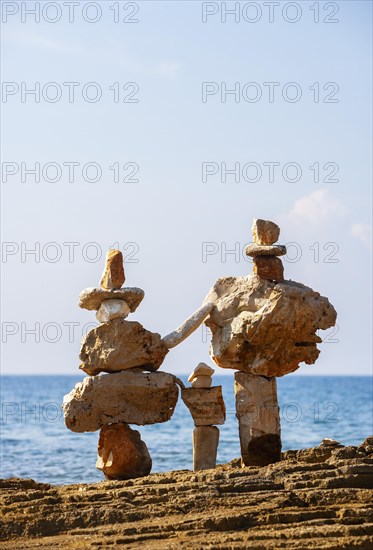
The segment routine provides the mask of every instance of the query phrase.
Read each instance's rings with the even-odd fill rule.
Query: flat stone
[[[215,468],[219,438],[219,429],[215,426],[201,426],[193,428],[193,470],[197,471]]]
[[[287,251],[286,246],[282,245],[264,245],[252,244],[250,243],[246,248],[246,255],[251,257],[264,256],[280,256],[285,255]]]
[[[253,219],[252,232],[254,242],[260,245],[270,245],[274,243],[278,240],[280,233],[280,229],[278,225],[273,222],[268,220],[258,219]]]
[[[126,424],[121,423],[104,426],[101,430],[98,445],[98,459],[95,467],[104,472],[106,478],[110,480],[124,480],[146,476],[151,472],[152,462],[146,443],[141,440],[140,434],[137,430],[133,430]]]
[[[113,299],[108,300],[104,300],[96,313],[96,319],[101,323],[106,323],[116,318],[126,318],[130,312],[130,309],[127,303],[123,300]]]
[[[75,432],[93,432],[108,424],[115,423],[123,423],[143,425],[166,422],[172,417],[178,398],[178,388],[175,376],[163,372],[147,373],[129,370],[118,373],[84,378],[82,382],[79,382],[71,392],[65,396],[62,404],[66,427]]]
[[[242,462],[247,466],[262,466],[279,461],[281,457],[280,423],[276,381],[275,377],[269,378],[249,374],[242,372],[235,372],[235,379],[236,416],[238,420]]]
[[[279,258],[272,256],[256,256],[253,261],[253,270],[256,275],[264,279],[272,280],[278,282],[284,282],[284,270],[282,262]]]
[[[144,292],[142,289],[134,287],[130,287],[108,290],[97,287],[91,287],[83,290],[79,296],[79,307],[89,310],[98,310],[104,300],[115,299],[124,300],[128,305],[131,312],[134,312],[144,298]]]
[[[80,369],[90,375],[95,375],[101,372],[116,372],[137,367],[142,367],[146,370],[154,371],[160,367],[168,351],[159,334],[148,331],[139,323],[118,318],[94,328],[83,339],[79,357],[81,361]]]
[[[281,376],[299,369],[300,363],[313,364],[320,353],[316,346],[322,339],[315,333],[319,329],[325,330],[336,323],[336,312],[329,300],[307,286],[291,281],[276,283],[251,274],[245,277],[225,277],[218,280],[209,294],[209,299],[214,298],[215,305],[205,322],[212,332],[210,355],[217,365],[223,368],[228,368],[265,376]]]
[[[200,376],[211,376],[214,374],[215,370],[206,364],[201,362],[197,366],[191,374],[189,376],[187,381],[192,382],[195,377]]]
[[[324,446],[337,446],[342,445],[337,440],[329,438],[323,438],[321,444],[319,445]]]
[[[212,377],[210,376],[199,375],[193,379],[190,385],[194,388],[210,388],[212,384]]]
[[[100,286],[105,289],[118,289],[123,285],[125,281],[125,277],[123,265],[123,257],[122,253],[118,250],[111,249],[107,251],[106,259],[106,263],[104,271],[100,282]]]
[[[225,404],[224,403],[221,386],[215,386],[208,389],[186,388],[182,389],[181,396],[184,403],[188,408],[193,418],[195,426],[208,426],[217,424],[219,425],[224,424],[226,416]]]

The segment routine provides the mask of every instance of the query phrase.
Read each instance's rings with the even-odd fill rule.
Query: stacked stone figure
[[[187,380],[191,383],[192,388],[183,388],[181,394],[183,401],[188,408],[193,418],[195,426],[193,433],[193,469],[195,471],[213,468],[216,466],[216,459],[219,440],[219,430],[216,424],[220,425],[224,424],[226,415],[225,406],[222,393],[222,386],[211,387],[214,370],[204,363],[199,363]]]
[[[168,421],[172,415],[178,399],[177,379],[173,375],[157,371],[168,352],[168,347],[162,340],[159,334],[148,331],[140,323],[125,320],[129,313],[134,312],[144,297],[144,292],[138,288],[122,287],[125,281],[122,253],[117,250],[108,250],[105,269],[99,287],[85,289],[80,294],[79,307],[96,311],[96,317],[100,324],[86,335],[82,342],[80,354],[80,368],[89,375],[64,398],[63,407],[66,426],[73,431],[80,432],[101,430],[99,438],[97,468],[103,471],[107,479],[126,479],[146,475],[151,471],[152,462],[146,444],[141,439],[139,432],[132,429],[128,424],[143,425]],[[98,376],[101,373],[110,373]]]
[[[259,220],[254,219],[252,231],[254,243],[247,246],[246,251],[247,255],[253,257],[254,268],[253,270],[255,274],[262,278],[280,282],[284,282],[284,270],[282,262],[279,257],[286,254],[286,247],[281,245],[275,245],[280,233],[280,229],[274,222],[259,219]]]

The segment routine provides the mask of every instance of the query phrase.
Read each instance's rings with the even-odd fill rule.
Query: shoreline
[[[308,548],[312,540],[312,548],[372,548],[373,541],[373,437],[369,437],[358,447],[321,445],[315,448],[284,452],[282,461],[263,467],[253,466],[242,468],[238,459],[210,470],[195,472],[184,470],[173,471],[125,481],[106,481],[90,484],[54,485],[16,478],[0,479],[1,497],[1,548],[11,549],[40,548],[90,548],[109,545],[122,545],[127,548],[171,549],[178,548],[192,549],[211,548],[227,549],[244,548]]]

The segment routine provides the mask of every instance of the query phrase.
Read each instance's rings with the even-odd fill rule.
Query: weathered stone
[[[104,472],[106,478],[110,480],[122,480],[136,478],[145,476],[150,473],[152,465],[152,461],[146,445],[142,440],[139,432],[130,428],[127,424],[120,423],[104,426],[101,430],[98,445],[98,458],[96,467]]]
[[[186,388],[181,390],[181,396],[184,403],[188,408],[193,418],[195,426],[208,426],[218,424],[224,424],[226,416],[225,404],[224,403],[221,386],[216,386],[208,389]]]
[[[297,370],[301,362],[314,363],[319,354],[316,344],[322,340],[315,332],[319,329],[327,329],[336,323],[336,313],[334,308],[324,296],[301,284],[291,281],[276,283],[252,275],[245,277],[227,277],[219,279],[209,293],[208,300],[214,300],[215,305],[205,322],[212,332],[212,339],[210,353],[214,361],[222,368],[229,368],[266,376],[281,376]]]
[[[194,388],[210,388],[212,384],[212,377],[210,376],[199,375],[193,379],[190,385]]]
[[[79,296],[79,307],[89,310],[98,310],[104,300],[115,299],[124,300],[128,305],[131,312],[135,311],[144,297],[144,292],[142,289],[134,287],[130,287],[108,290],[97,287],[91,287],[83,290]]]
[[[123,265],[123,257],[122,253],[118,250],[111,249],[107,251],[106,259],[106,263],[104,271],[100,282],[100,286],[105,289],[118,289],[123,285],[125,281],[125,277]]]
[[[80,357],[81,362],[80,369],[90,375],[95,375],[101,372],[116,372],[137,367],[142,367],[146,370],[153,371],[158,369],[162,363],[168,351],[159,334],[148,331],[139,322],[132,322],[117,318],[108,323],[103,324],[91,330],[85,337],[82,342]]]
[[[163,340],[168,349],[175,347],[183,341],[198,328],[208,315],[213,307],[213,304],[205,303],[197,310],[179,326],[176,330],[169,334],[164,337]]]
[[[282,245],[267,245],[249,244],[246,248],[246,255],[251,257],[264,256],[280,256],[285,255],[287,251],[286,246]]]
[[[187,381],[192,382],[195,377],[199,376],[209,376],[211,377],[215,371],[215,370],[206,364],[201,362],[197,366],[191,374],[189,376]]]
[[[277,241],[280,233],[280,229],[278,225],[273,222],[267,220],[259,219],[254,219],[252,227],[252,233],[254,242],[260,245],[271,245]]]
[[[215,468],[216,464],[216,459],[219,440],[219,429],[215,426],[201,426],[193,428],[193,470],[196,471]]]
[[[258,256],[253,259],[253,270],[256,275],[262,278],[272,280],[278,282],[284,282],[284,270],[282,262],[279,258],[272,256]]]
[[[114,374],[88,377],[81,382],[68,394],[64,398],[62,407],[67,428],[75,432],[93,432],[108,424],[125,422],[131,424],[142,425],[166,422],[171,418],[178,399],[178,389],[174,375],[162,372],[146,373],[130,370]]]
[[[238,420],[242,462],[247,466],[262,466],[279,461],[281,457],[281,447],[280,428],[279,409],[278,405],[276,379],[253,375],[242,372],[235,372],[235,379],[236,415]]]
[[[126,318],[130,312],[130,308],[125,301],[116,299],[109,300],[104,300],[96,314],[96,319],[101,323],[106,323],[116,318]]]

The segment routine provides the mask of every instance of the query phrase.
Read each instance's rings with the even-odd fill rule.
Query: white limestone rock
[[[96,319],[101,323],[106,323],[116,318],[126,318],[130,312],[130,308],[127,303],[123,300],[115,299],[108,299],[110,300],[105,300],[101,303],[100,307],[96,313]]]

